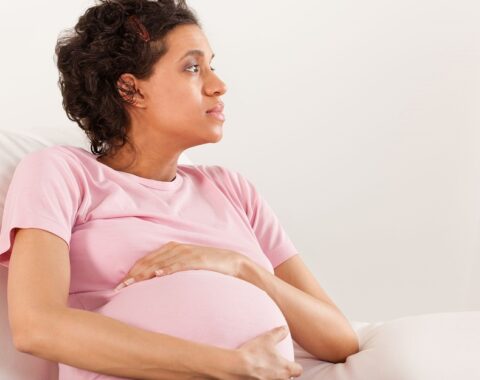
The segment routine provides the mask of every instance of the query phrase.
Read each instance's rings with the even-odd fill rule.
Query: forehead
[[[166,42],[168,46],[169,54],[172,59],[179,59],[186,53],[191,50],[202,50],[206,55],[207,60],[212,56],[212,51],[207,38],[201,28],[196,25],[189,25],[180,25],[174,28],[166,37]]]

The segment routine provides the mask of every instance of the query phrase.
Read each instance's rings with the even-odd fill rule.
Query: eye
[[[188,67],[187,67],[187,71],[189,71],[188,69],[193,68],[191,67],[195,67],[197,68],[201,65],[195,64],[193,65],[192,65]],[[211,70],[214,71],[215,71],[215,68],[211,67]],[[195,72],[199,72],[197,71],[192,71]]]

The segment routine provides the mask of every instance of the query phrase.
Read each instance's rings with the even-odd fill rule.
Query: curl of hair
[[[153,65],[166,53],[168,48],[165,43],[166,34],[180,24],[193,24],[202,27],[194,11],[187,6],[185,0],[101,0],[98,4],[87,9],[74,27],[58,38],[55,48],[59,73],[58,83],[63,98],[62,105],[69,119],[76,122],[84,131],[90,141],[91,152],[95,154],[106,155],[125,145],[128,140],[127,132],[131,121],[125,103],[131,103],[135,91],[125,92],[131,97],[127,100],[119,93],[118,82],[122,73],[130,73],[141,79],[148,79],[153,73]],[[135,16],[145,28],[139,30],[132,25],[130,16]],[[150,38],[145,41],[145,31]]]

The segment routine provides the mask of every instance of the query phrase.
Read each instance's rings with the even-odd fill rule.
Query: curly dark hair
[[[141,79],[148,79],[153,73],[153,66],[168,50],[165,41],[166,36],[175,26],[183,24],[193,24],[203,28],[194,11],[187,6],[185,0],[101,0],[98,4],[86,10],[73,29],[67,29],[67,34],[58,38],[55,49],[60,76],[58,82],[63,98],[63,106],[69,119],[76,122],[86,133],[90,141],[90,149],[93,154],[106,155],[129,142],[127,134],[131,121],[125,105],[132,101],[135,91],[126,91],[127,99],[119,93],[118,81],[123,73],[130,73]]]

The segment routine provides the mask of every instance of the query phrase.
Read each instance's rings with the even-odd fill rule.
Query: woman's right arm
[[[242,365],[241,358],[236,351],[189,341],[169,335],[149,331],[138,328],[101,314],[67,307],[70,279],[70,267],[68,247],[64,240],[53,234],[44,230],[31,228],[17,230],[9,266],[8,285],[8,308],[10,325],[15,346],[17,350],[45,359],[104,374],[135,379],[224,379],[232,378],[230,371],[238,371]]]

